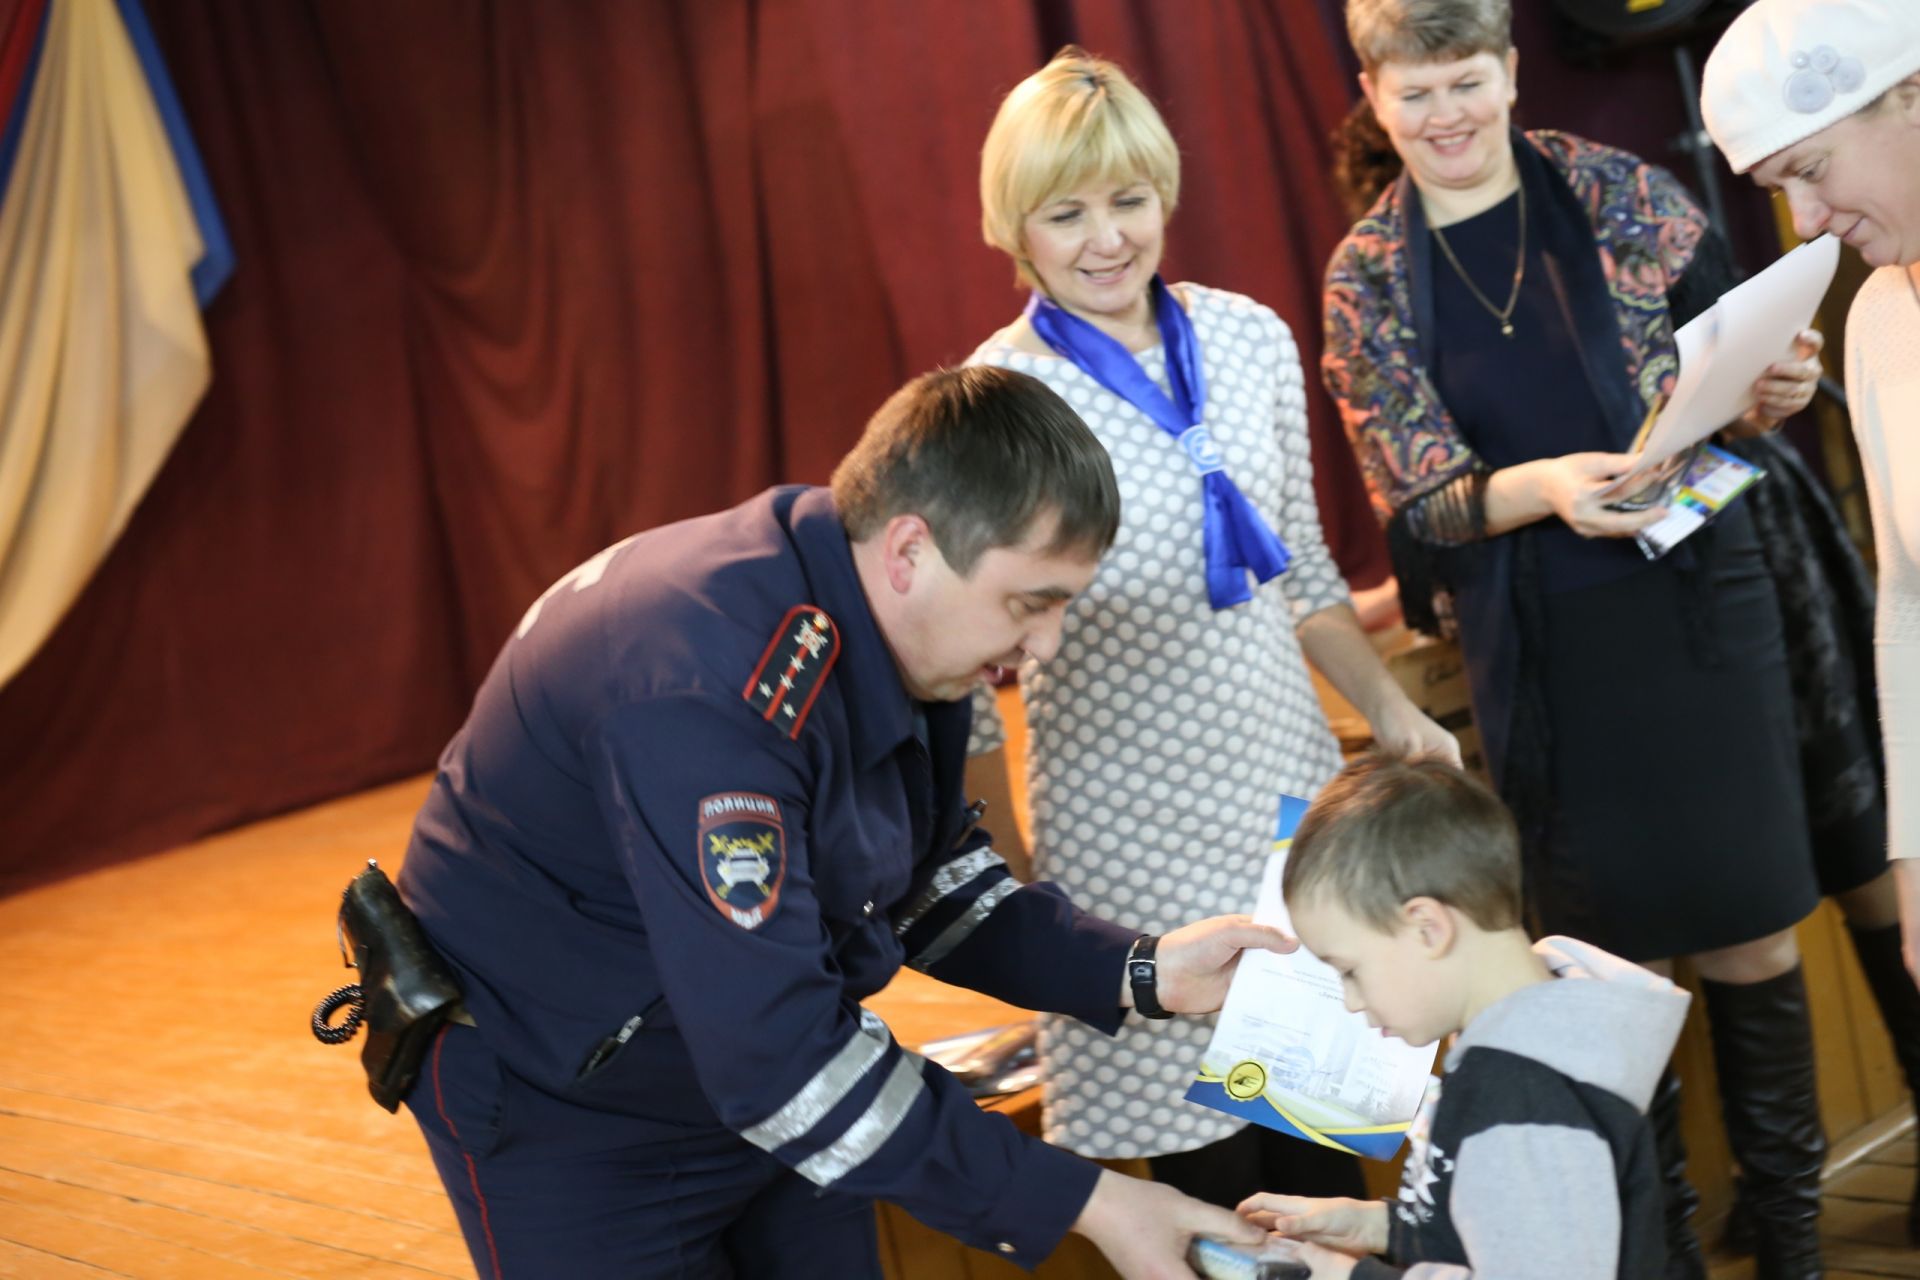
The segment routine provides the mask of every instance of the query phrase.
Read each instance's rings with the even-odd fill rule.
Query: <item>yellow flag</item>
[[[188,196],[146,78],[113,0],[52,0],[16,157],[0,207],[0,684],[11,678],[50,634],[122,531],[208,384],[211,364],[190,274],[204,250]]]

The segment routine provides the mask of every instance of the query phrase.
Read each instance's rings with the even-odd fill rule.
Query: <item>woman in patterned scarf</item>
[[[1815,864],[1780,598],[1754,526],[1758,489],[1661,559],[1648,559],[1633,538],[1663,513],[1612,510],[1608,487],[1631,466],[1624,451],[1677,372],[1673,330],[1731,283],[1724,247],[1672,175],[1633,156],[1565,134],[1512,130],[1517,68],[1507,0],[1349,0],[1347,14],[1367,100],[1406,168],[1338,247],[1328,270],[1324,371],[1384,521],[1410,622],[1459,635],[1490,768],[1523,824],[1533,905],[1543,930],[1576,935],[1642,964],[1690,956],[1704,983],[1729,1140],[1741,1165],[1763,1277],[1818,1276],[1818,1181],[1824,1158],[1806,994],[1792,928],[1828,890],[1855,889],[1878,875],[1868,838]],[[1703,1276],[1679,1138],[1677,1086],[1669,1075],[1651,1111],[1670,1187],[1670,1276]],[[1808,333],[1756,385],[1756,408],[1724,434],[1757,435],[1807,405],[1817,378],[1818,334]],[[1869,792],[1863,823],[1878,820]]]

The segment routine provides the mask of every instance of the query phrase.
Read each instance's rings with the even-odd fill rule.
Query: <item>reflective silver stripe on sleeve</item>
[[[924,917],[943,899],[996,866],[1004,867],[1004,860],[989,847],[983,847],[951,861],[940,868],[923,891],[894,926],[896,937],[901,937]]]
[[[903,1051],[900,1059],[870,1106],[836,1141],[796,1166],[797,1172],[822,1187],[832,1184],[869,1159],[900,1126],[909,1111],[925,1090],[921,1072],[925,1061],[919,1055]]]
[[[839,1104],[884,1054],[893,1039],[882,1018],[863,1008],[858,1029],[841,1050],[775,1113],[742,1133],[743,1137],[768,1153],[810,1132],[829,1111]]]
[[[925,971],[943,959],[967,938],[1003,900],[1022,887],[1021,883],[1009,878],[978,897],[966,912],[909,962],[916,970]]]

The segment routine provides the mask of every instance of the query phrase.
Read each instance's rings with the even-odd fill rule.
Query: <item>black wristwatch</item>
[[[1143,935],[1135,941],[1128,954],[1125,963],[1135,1011],[1145,1018],[1159,1020],[1172,1018],[1174,1014],[1162,1006],[1157,996],[1157,963],[1155,954],[1159,940],[1157,935]]]

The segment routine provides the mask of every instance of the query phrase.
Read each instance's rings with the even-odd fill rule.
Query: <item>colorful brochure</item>
[[[1365,1015],[1346,1011],[1339,974],[1302,949],[1288,955],[1251,951],[1244,953],[1187,1099],[1306,1140],[1381,1161],[1394,1157],[1417,1114],[1430,1078],[1437,1046],[1415,1048],[1368,1025]],[[1281,874],[1294,831],[1308,804],[1304,800],[1282,795],[1274,845],[1260,884],[1255,920],[1293,932],[1280,891]]]
[[[1716,446],[1702,445],[1688,457],[1684,469],[1672,479],[1658,504],[1666,506],[1668,513],[1662,520],[1635,535],[1636,543],[1648,559],[1658,559],[1705,524],[1767,473],[1762,469]]]

